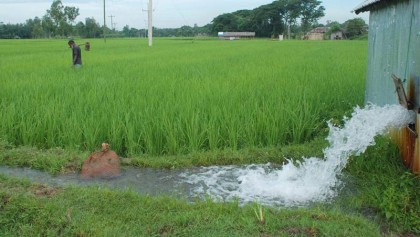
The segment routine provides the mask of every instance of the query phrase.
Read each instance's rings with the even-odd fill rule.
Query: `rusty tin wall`
[[[372,103],[381,105],[398,103],[396,90],[390,75],[394,74],[403,80],[404,89],[406,90],[408,99],[415,103],[418,111],[420,105],[420,0],[410,0],[393,3],[376,8],[370,9],[369,30],[369,40],[367,74],[365,98],[365,103]],[[410,135],[407,129],[402,129],[394,137],[401,148],[404,164],[416,173],[419,173],[420,165],[420,138]],[[420,134],[419,113],[416,126],[417,135]]]

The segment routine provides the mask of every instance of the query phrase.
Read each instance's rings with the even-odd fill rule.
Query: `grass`
[[[319,138],[307,143],[279,147],[273,148],[259,148],[236,150],[223,150],[204,152],[198,152],[185,155],[169,156],[170,155],[156,156],[144,155],[127,158],[123,160],[123,164],[143,168],[162,168],[166,169],[181,168],[199,166],[224,165],[260,163],[267,163],[269,162],[281,164],[287,158],[297,158],[313,156],[321,157],[323,148],[327,145],[327,140]],[[48,149],[39,149],[34,147],[24,146],[17,147],[1,139],[0,140],[0,164],[15,167],[29,167],[55,174],[70,172],[79,172],[82,163],[89,155],[89,153],[76,150],[56,148]]]
[[[0,53],[10,55],[7,60],[0,65],[2,73],[0,100],[1,115],[0,134],[4,135],[6,140],[18,146],[24,145],[35,146],[42,149],[59,147],[91,151],[104,141],[108,141],[113,149],[124,156],[149,155],[176,155],[215,150],[273,147],[310,141],[326,128],[326,120],[340,117],[358,104],[363,104],[367,41],[316,42],[255,40],[251,41],[188,40],[156,39],[154,47],[149,48],[144,40],[137,39],[123,40],[109,40],[106,44],[99,40],[91,40],[92,51],[83,53],[84,69],[75,71],[70,68],[70,52],[65,42],[56,40],[0,41]]]
[[[420,234],[420,189],[418,188],[420,184],[420,177],[415,175],[405,168],[400,158],[400,154],[395,144],[391,143],[389,139],[383,138],[378,138],[375,146],[368,148],[367,152],[359,157],[352,159],[347,171],[354,179],[354,184],[357,189],[358,194],[355,199],[347,200],[349,205],[355,208],[360,212],[371,213],[379,213],[383,220],[390,229],[397,230],[401,232],[407,231]]]
[[[166,197],[153,197],[140,196],[130,191],[118,192],[107,190],[91,188],[68,187],[55,189],[51,187],[8,178],[0,175],[0,208],[2,212],[0,219],[0,232],[2,236],[32,236],[36,235],[45,236],[380,236],[379,230],[373,223],[358,215],[348,215],[335,210],[322,210],[315,208],[290,210],[286,209],[264,209],[264,223],[255,218],[254,208],[251,204],[240,208],[237,203],[215,203],[210,200],[189,204],[187,202]]]

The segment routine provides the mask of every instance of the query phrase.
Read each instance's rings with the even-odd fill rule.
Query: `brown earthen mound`
[[[120,166],[121,158],[113,151],[109,149],[109,144],[105,143],[102,143],[102,151],[92,153],[83,163],[81,174],[82,178],[93,178],[97,177],[106,178],[112,178],[120,175]]]

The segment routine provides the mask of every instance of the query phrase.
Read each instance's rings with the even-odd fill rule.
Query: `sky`
[[[153,26],[159,28],[177,28],[185,25],[192,26],[196,25],[203,26],[209,23],[216,17],[221,14],[246,9],[251,10],[260,6],[273,2],[275,0],[153,0]],[[106,25],[111,28],[114,27],[120,31],[126,25],[139,29],[147,28],[147,8],[148,0],[105,0],[106,19]],[[36,17],[42,18],[50,7],[53,0],[0,0],[0,22],[14,24],[19,23],[23,23],[28,19],[32,19]],[[362,0],[321,0],[321,5],[325,7],[325,16],[318,21],[324,24],[328,21],[337,21],[342,24],[347,20],[360,17],[368,23],[369,13],[362,13],[358,15],[351,11],[364,1]],[[104,0],[62,0],[63,6],[73,6],[79,8],[80,15],[76,18],[75,22],[85,22],[85,18],[93,18],[102,26],[104,22]]]

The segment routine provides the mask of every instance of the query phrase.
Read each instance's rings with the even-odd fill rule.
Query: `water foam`
[[[249,165],[245,167],[233,166],[221,166],[204,167],[196,173],[181,173],[182,181],[194,186],[192,190],[193,194],[199,197],[209,196],[215,200],[231,201],[236,199],[241,203],[256,201],[263,204],[291,206],[304,205],[313,202],[323,202],[335,196],[340,185],[340,175],[348,160],[351,155],[359,155],[365,151],[368,146],[374,145],[374,136],[386,134],[391,127],[399,128],[413,122],[415,115],[399,105],[387,105],[382,107],[370,104],[363,109],[356,107],[350,119],[344,117],[344,126],[340,128],[328,123],[330,130],[327,140],[331,143],[324,151],[323,159],[315,157],[305,158],[297,164],[290,162],[277,169],[272,164],[256,165]]]

